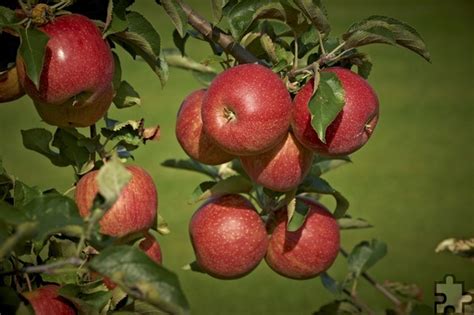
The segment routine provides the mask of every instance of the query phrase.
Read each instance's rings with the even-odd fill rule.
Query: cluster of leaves
[[[130,179],[130,175],[118,158],[113,158],[100,169],[98,177],[99,193],[95,200],[91,215],[83,220],[80,216],[75,201],[53,189],[44,191],[36,187],[31,187],[9,175],[0,163],[0,280],[2,296],[9,296],[8,301],[1,300],[1,309],[13,312],[22,304],[19,293],[46,283],[56,283],[61,285],[60,295],[71,301],[82,314],[104,314],[116,310],[120,312],[146,310],[152,312],[164,311],[175,314],[184,314],[188,312],[188,304],[175,274],[154,262],[135,246],[126,244],[134,244],[142,235],[129,236],[118,240],[99,234],[98,221],[117,199],[122,189]],[[102,281],[94,279],[94,273],[107,277],[120,286],[112,290],[107,290]]]

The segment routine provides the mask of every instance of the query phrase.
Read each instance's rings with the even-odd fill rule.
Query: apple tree
[[[376,314],[358,293],[358,281],[366,280],[394,305],[386,314],[431,314],[431,309],[423,304],[416,285],[393,282],[379,283],[367,271],[387,254],[387,245],[381,240],[364,240],[349,251],[340,246],[341,230],[371,227],[366,220],[349,216],[349,200],[321,176],[351,160],[349,155],[365,146],[375,130],[379,116],[379,100],[368,80],[372,66],[371,58],[362,49],[368,44],[388,44],[408,49],[430,62],[430,56],[423,40],[414,28],[399,20],[385,16],[371,16],[353,24],[341,35],[332,34],[326,10],[321,1],[297,0],[211,0],[213,21],[207,21],[183,0],[155,0],[157,10],[162,10],[176,27],[172,35],[176,48],[161,47],[161,35],[142,14],[133,9],[133,0],[88,1],[61,0],[51,1],[6,1],[0,8],[0,39],[2,44],[0,76],[0,103],[9,102],[21,97],[29,97],[42,122],[57,127],[54,133],[40,126],[21,131],[24,147],[42,155],[58,167],[70,167],[72,188],[66,192],[29,186],[9,173],[0,162],[0,284],[2,312],[21,314],[131,314],[154,313],[187,314],[191,310],[175,273],[163,266],[163,255],[156,236],[169,234],[169,228],[159,212],[158,192],[149,173],[140,166],[129,163],[139,146],[159,139],[160,127],[145,125],[145,119],[118,121],[111,117],[115,110],[141,104],[140,95],[125,78],[116,49],[124,49],[132,58],[145,61],[165,87],[169,67],[186,68],[204,87],[184,97],[176,121],[176,139],[190,158],[162,161],[165,167],[202,173],[209,179],[198,184],[190,199],[199,204],[188,226],[195,257],[185,268],[221,279],[236,279],[249,274],[263,260],[277,273],[284,277],[303,280],[318,277],[333,295],[335,299],[314,314]],[[212,57],[200,63],[186,53],[186,47],[199,41],[207,42]],[[338,280],[331,277],[329,269],[338,255],[346,256],[348,264],[347,277]],[[336,208],[330,210],[319,199],[324,195],[333,196]]]

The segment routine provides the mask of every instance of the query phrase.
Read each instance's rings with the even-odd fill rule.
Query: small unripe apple
[[[297,94],[294,100],[294,107],[292,123],[292,128],[295,135],[302,144],[319,154],[329,156],[335,156],[351,154],[363,146],[368,140],[372,134],[377,124],[379,112],[379,102],[377,96],[371,86],[362,77],[347,69],[338,67],[324,69],[323,71],[334,73],[340,81],[345,94],[345,104],[342,110],[335,119],[328,127],[326,131],[326,143],[320,141],[316,132],[311,125],[311,115],[309,111],[308,104],[311,98],[314,84],[314,79],[307,83]]]
[[[289,191],[298,186],[307,174],[311,167],[313,156],[312,151],[301,145],[290,131],[286,138],[279,144],[273,148],[271,150],[255,156],[250,156],[240,157],[242,166],[251,179],[255,182],[269,189],[282,192]]]
[[[22,295],[26,298],[33,308],[36,315],[49,315],[53,314],[58,315],[75,315],[76,311],[72,304],[64,298],[58,295],[59,286],[55,285],[45,285],[34,290],[30,292],[23,292]]]
[[[288,131],[291,115],[291,98],[284,83],[279,76],[266,67],[255,64],[245,64],[228,69],[217,76],[212,82],[208,89],[203,101],[202,110],[203,127],[206,133],[224,150],[234,155],[240,156],[260,154],[270,149],[283,139]]]
[[[242,277],[253,271],[264,257],[268,243],[268,237],[263,222],[253,206],[248,200],[239,195],[226,195],[211,200],[202,205],[194,214],[190,222],[189,229],[190,236],[196,257],[196,261],[199,267],[211,276],[222,279],[233,279]]]
[[[296,232],[290,232],[286,230],[287,221],[286,209],[282,209],[277,215],[276,222],[273,223],[269,245],[265,259],[267,263],[274,271],[283,276],[294,279],[307,279],[315,277],[326,270],[332,265],[338,254],[340,246],[340,233],[337,221],[325,207],[315,202],[304,200],[309,207],[305,223]]]
[[[193,159],[205,164],[216,165],[231,161],[234,157],[217,146],[204,131],[202,127],[201,108],[203,99],[206,93],[206,89],[202,89],[193,92],[185,98],[178,112],[175,131],[177,139],[184,151]]]
[[[76,14],[61,15],[42,27],[38,28],[49,36],[44,58],[44,62],[39,82],[39,90],[27,76],[23,59],[18,54],[17,63],[19,78],[26,92],[33,100],[38,112],[43,120],[50,124],[62,127],[83,127],[92,125],[104,116],[114,97],[114,91],[112,82],[114,71],[114,60],[109,46],[99,29],[91,20],[84,16]]]
[[[25,93],[19,81],[16,66],[11,68],[0,73],[0,103],[9,102],[17,99],[24,95]]]
[[[152,178],[145,170],[137,166],[127,166],[126,168],[132,175],[131,179],[123,189],[118,199],[115,203],[105,214],[99,222],[101,233],[112,236],[119,237],[142,231],[147,230],[154,225],[157,213],[158,199],[157,191]],[[75,199],[81,216],[85,217],[90,214],[93,201],[98,191],[97,176],[98,170],[89,173],[82,177],[77,184],[75,194]]]

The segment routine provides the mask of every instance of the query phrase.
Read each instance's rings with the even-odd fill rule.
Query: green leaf
[[[65,129],[57,128],[54,137],[52,144],[55,147],[59,149],[59,153],[61,157],[69,162],[69,164],[74,166],[78,169],[82,169],[85,164],[89,162],[90,155],[91,151],[89,151],[86,147],[79,144],[79,141],[86,138],[85,136],[79,133],[76,129],[70,128]]]
[[[333,294],[339,297],[342,293],[342,289],[340,283],[339,283],[326,272],[322,272],[320,276],[321,282],[326,289]]]
[[[28,149],[39,153],[48,158],[53,164],[57,166],[62,167],[70,165],[69,161],[59,154],[50,148],[50,143],[53,137],[51,133],[47,130],[42,128],[35,128],[27,130],[21,130],[23,145]]]
[[[14,195],[14,203],[15,207],[22,208],[32,200],[37,197],[41,197],[42,193],[42,192],[39,188],[35,187],[31,187],[18,180],[16,182],[15,180]]]
[[[29,221],[28,217],[26,216],[22,210],[17,208],[2,200],[0,200],[0,221],[4,222],[10,225],[16,225]]]
[[[336,208],[333,214],[336,219],[339,219],[343,217],[349,207],[349,203],[347,199],[335,189],[331,187],[329,183],[323,179],[319,177],[308,175],[298,189],[298,193],[306,192],[324,194],[330,194],[335,198],[336,202]]]
[[[237,4],[229,11],[227,15],[228,19],[229,27],[233,37],[240,40],[242,36],[250,26],[255,19],[254,15],[258,9],[264,6],[268,5],[273,1],[269,0],[243,0]]]
[[[181,288],[177,276],[170,271],[152,261],[147,255],[138,249],[130,246],[112,246],[105,249],[97,256],[92,259],[88,264],[89,268],[103,275],[108,277],[122,288],[130,295],[135,298],[145,301],[163,310],[173,314],[189,314],[189,306]]]
[[[34,240],[42,241],[48,235],[61,231],[65,226],[72,225],[83,225],[83,220],[80,216],[75,202],[71,199],[58,193],[47,193],[33,199],[24,206],[25,214],[30,220],[38,223],[38,232]]]
[[[369,242],[368,241],[364,241],[356,245],[351,252],[347,258],[348,262],[348,269],[355,277],[359,277],[361,273],[367,270],[373,266],[387,254],[387,246],[384,242],[374,239]]]
[[[303,225],[306,219],[308,213],[309,207],[308,205],[298,198],[297,197],[294,203],[293,203],[295,207],[294,211],[289,219],[287,226],[287,231],[292,232],[294,232],[300,229]]]
[[[401,21],[390,17],[374,15],[352,25],[347,32],[343,34],[343,39],[346,41],[345,48],[352,48],[374,43],[382,43],[404,47],[416,53],[428,61],[432,61],[425,43],[418,32],[411,26]]]
[[[178,169],[194,171],[208,176],[214,179],[219,178],[219,171],[217,167],[203,164],[196,161],[192,159],[168,159],[161,163],[162,166]]]
[[[122,108],[126,108],[138,105],[141,105],[141,100],[139,95],[130,84],[126,81],[121,81],[121,82],[116,92],[116,94],[113,100],[113,101],[117,108],[121,109]]]
[[[113,79],[113,85],[115,90],[117,90],[122,80],[122,69],[120,59],[118,55],[114,52],[111,53],[113,53],[115,69]]]
[[[222,9],[224,6],[224,0],[211,0],[212,13],[213,15],[214,23],[216,24],[221,20],[222,16]]]
[[[126,15],[127,8],[133,4],[135,0],[109,0],[109,11],[112,6],[112,12],[109,12],[105,27],[104,28],[104,38],[112,34],[124,31],[128,28],[128,23]]]
[[[187,22],[187,17],[185,13],[177,2],[176,0],[161,0],[161,4],[167,14],[170,18],[173,24],[181,37],[184,37],[186,32]]]
[[[70,301],[77,307],[80,314],[84,314],[99,315],[100,311],[105,307],[112,295],[111,291],[98,291],[87,293],[88,292],[83,292],[81,286],[73,284],[67,284],[60,288],[58,294]]]
[[[1,243],[0,244],[0,261],[2,261],[5,256],[9,255],[12,250],[19,244],[31,239],[37,234],[38,230],[38,223],[34,222],[25,222],[17,225],[13,234]]]
[[[217,182],[206,182],[202,183],[197,187],[193,193],[193,197],[191,201],[193,203],[207,199],[213,197],[228,194],[248,193],[253,187],[252,183],[245,177],[240,175],[236,175],[224,179]]]
[[[19,21],[17,17],[16,16],[15,11],[3,6],[0,6],[0,31],[2,27],[9,26],[13,25]]]
[[[313,315],[355,315],[362,314],[362,312],[349,300],[336,300],[338,301],[334,301],[322,306],[318,311],[313,313]]]
[[[331,124],[341,111],[345,104],[345,94],[340,81],[334,73],[326,72],[320,72],[320,79],[319,84],[315,93],[312,97],[308,104],[311,115],[311,125],[318,135],[318,137],[323,143],[327,143],[325,138],[327,127]]]
[[[114,155],[99,171],[97,177],[97,181],[99,192],[105,200],[104,203],[104,207],[109,208],[114,204],[119,197],[123,188],[125,187],[131,178],[131,174],[125,167],[121,161]]]
[[[363,219],[359,218],[353,218],[347,215],[346,216],[337,220],[340,228],[341,230],[346,229],[361,229],[373,227],[370,223]]]
[[[330,25],[328,21],[324,6],[320,0],[292,0],[301,11],[311,22],[318,31],[326,36],[328,35],[331,29]]]
[[[184,56],[176,49],[164,49],[163,52],[164,57],[169,66],[178,68],[186,70],[190,70],[201,73],[209,73],[215,77],[218,71],[211,67],[198,62],[188,57]]]
[[[314,176],[318,177],[328,172],[348,163],[352,162],[349,156],[329,157],[317,156],[314,160],[314,161],[311,168],[310,174]]]
[[[49,40],[49,36],[45,33],[36,29],[26,28],[19,28],[21,43],[19,49],[19,53],[25,64],[27,76],[31,79],[35,86],[39,89],[40,76],[42,71],[45,53],[47,44]]]
[[[173,32],[172,37],[173,35],[173,41],[177,49],[180,51],[181,55],[181,56],[185,56],[185,47],[188,37],[189,39],[189,35],[187,32],[182,38],[181,36],[177,30],[175,29]]]
[[[168,68],[164,59],[161,55],[161,40],[160,36],[151,23],[140,14],[133,11],[127,14],[127,19],[129,23],[128,31],[116,33],[111,35],[111,39],[113,40],[126,49],[132,56],[134,58],[138,55],[144,59],[153,71],[157,74],[160,79],[162,86],[165,84],[168,77]]]

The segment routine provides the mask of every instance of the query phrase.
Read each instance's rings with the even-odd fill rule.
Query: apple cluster
[[[202,163],[215,165],[224,163],[238,157],[245,171],[254,182],[272,190],[282,192],[290,191],[299,185],[310,170],[314,153],[325,156],[337,156],[350,154],[362,147],[368,140],[376,125],[378,117],[378,100],[374,91],[364,79],[348,69],[337,67],[321,70],[336,74],[344,90],[345,104],[342,110],[326,130],[326,142],[321,141],[312,125],[313,116],[307,106],[313,94],[314,80],[310,80],[296,95],[293,100],[279,76],[266,67],[255,64],[245,64],[228,69],[215,78],[207,90],[202,89],[191,93],[183,102],[178,112],[176,126],[176,136],[184,151],[192,158]]]

